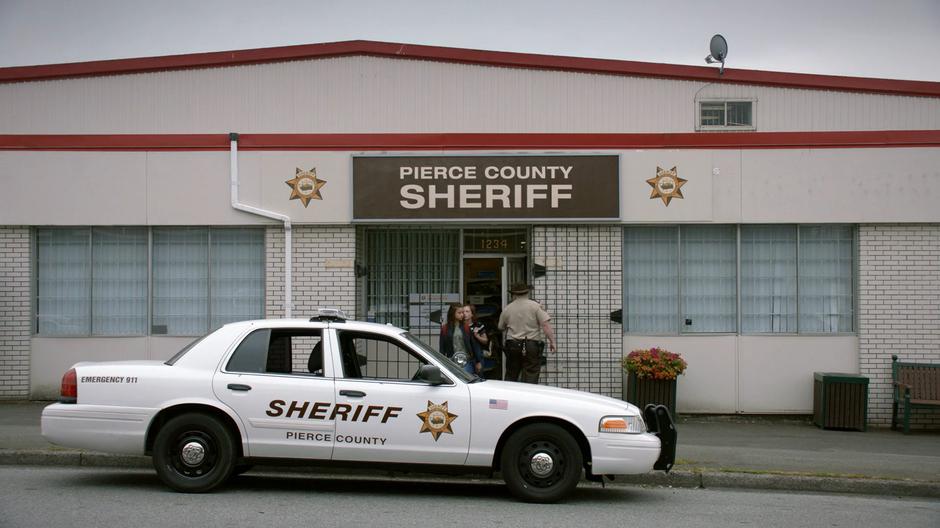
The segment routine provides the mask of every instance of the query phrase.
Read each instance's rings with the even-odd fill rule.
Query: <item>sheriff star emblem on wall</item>
[[[427,411],[417,414],[417,417],[423,421],[419,433],[428,432],[432,435],[436,442],[442,433],[454,434],[450,424],[459,416],[448,411],[448,402],[446,401],[441,404],[434,404],[429,400],[427,406]]]
[[[652,188],[650,199],[661,198],[667,208],[672,198],[677,198],[683,199],[681,188],[688,180],[679,178],[677,174],[677,167],[667,170],[657,166],[656,171],[656,177],[646,180],[646,181]]]
[[[300,199],[306,208],[311,199],[323,200],[322,196],[319,191],[327,182],[317,178],[315,167],[306,172],[300,168],[296,168],[296,173],[294,178],[285,182],[292,189],[290,199]]]

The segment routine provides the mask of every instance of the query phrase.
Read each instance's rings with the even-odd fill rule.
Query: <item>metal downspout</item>
[[[283,222],[285,237],[284,262],[284,285],[285,289],[284,312],[286,318],[292,317],[292,235],[290,216],[239,203],[238,198],[238,142],[239,134],[230,132],[230,163],[231,185],[231,204],[234,209],[276,220]]]

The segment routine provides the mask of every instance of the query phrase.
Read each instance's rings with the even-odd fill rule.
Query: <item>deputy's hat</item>
[[[516,295],[520,295],[528,293],[532,288],[532,286],[524,283],[518,283],[510,286],[509,292]]]

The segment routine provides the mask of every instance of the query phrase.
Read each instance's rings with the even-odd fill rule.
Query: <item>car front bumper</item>
[[[639,474],[646,473],[653,469],[669,471],[674,465],[677,435],[675,426],[667,407],[650,405],[644,411],[644,416],[649,432],[638,434],[612,433],[600,433],[597,437],[589,438],[591,450],[591,472],[595,475]]]
[[[653,469],[669,472],[674,464],[677,441],[677,431],[672,417],[667,407],[663,405],[648,404],[644,409],[643,414],[645,420],[649,431],[657,436],[661,442],[661,449],[659,457],[654,465]]]
[[[661,445],[659,438],[650,433],[634,434],[608,433],[600,433],[597,437],[589,438],[591,453],[591,472],[596,475],[611,475],[642,474],[651,471],[659,456]]]

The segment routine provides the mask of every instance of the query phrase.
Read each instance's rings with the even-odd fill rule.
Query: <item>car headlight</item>
[[[600,420],[599,427],[599,432],[616,433],[623,433],[636,434],[644,432],[646,429],[645,424],[640,416],[605,416]]]

